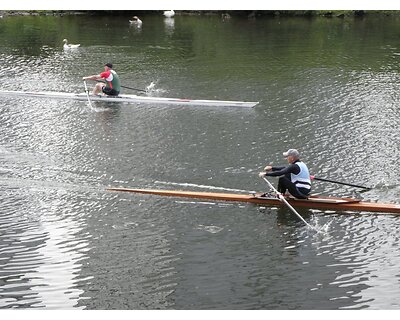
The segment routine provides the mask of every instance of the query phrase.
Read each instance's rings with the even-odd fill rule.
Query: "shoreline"
[[[318,17],[335,18],[376,16],[380,15],[389,16],[400,16],[400,10],[239,10],[197,10],[195,11],[187,10],[176,11],[176,16],[186,16],[195,15],[204,16],[223,15],[226,17],[235,17],[233,16],[250,18],[265,17]],[[157,15],[161,14],[163,10],[140,10],[136,11],[128,10],[53,10],[0,10],[1,17],[14,16],[63,16],[86,15],[132,15],[136,14]]]

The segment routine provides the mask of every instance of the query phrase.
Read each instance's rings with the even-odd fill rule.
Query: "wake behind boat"
[[[258,104],[258,102],[232,101],[216,100],[200,100],[192,99],[170,98],[159,97],[143,96],[124,94],[117,96],[107,96],[103,95],[95,96],[90,96],[90,101],[116,102],[131,103],[153,103],[158,104],[181,105],[197,106],[236,107],[252,108]],[[10,96],[42,98],[61,99],[65,99],[87,101],[87,97],[86,93],[71,93],[63,92],[41,91],[37,92],[31,91],[16,91],[0,90],[0,96]]]
[[[287,197],[286,199],[293,207],[303,207],[319,209],[328,209],[338,211],[356,211],[377,212],[391,214],[400,215],[400,204],[382,203],[363,201],[359,199],[351,198],[324,197],[320,196],[311,196],[307,199],[296,199]],[[261,196],[261,194],[250,194],[211,192],[201,192],[174,190],[142,189],[119,188],[111,187],[107,191],[130,192],[163,196],[178,197],[213,200],[220,201],[226,201],[243,202],[273,206],[283,206],[282,202],[275,196]]]

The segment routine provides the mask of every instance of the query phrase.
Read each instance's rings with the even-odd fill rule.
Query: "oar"
[[[272,184],[268,181],[264,175],[263,178],[267,183],[269,186],[276,194],[280,200],[282,202],[294,213],[310,228],[317,232],[321,232],[315,228],[305,221],[303,217],[292,207],[281,193],[274,188]]]
[[[145,93],[149,91],[149,90],[140,89],[136,88],[129,87],[121,85],[122,88],[128,89],[141,92],[145,92]],[[103,81],[97,80],[97,82],[106,83]]]
[[[84,84],[85,90],[89,104],[92,110],[93,109],[94,109],[91,102],[88,89],[87,86],[86,82],[84,79]]]
[[[134,88],[130,87],[124,86],[121,85],[122,88],[124,88],[136,91],[143,92],[149,92],[147,90]]]
[[[145,92],[147,93],[151,91],[154,87],[156,84],[153,82],[151,82],[149,86],[146,87],[146,90],[140,89],[124,86],[121,85],[122,88],[124,88],[137,91],[141,92]]]
[[[372,188],[359,185],[347,183],[332,180],[320,178],[314,176],[310,176],[311,180],[316,180],[320,181],[333,183],[338,184],[350,186],[364,189],[369,190],[373,189]]]

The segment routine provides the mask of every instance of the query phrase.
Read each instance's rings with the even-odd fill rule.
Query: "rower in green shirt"
[[[100,80],[104,79],[106,81],[105,83],[101,82],[97,83],[92,93],[93,95],[97,95],[102,92],[107,95],[114,96],[118,96],[121,90],[120,80],[118,74],[112,69],[113,67],[112,63],[106,63],[104,66],[105,71],[97,75],[88,76],[83,78],[83,80]]]

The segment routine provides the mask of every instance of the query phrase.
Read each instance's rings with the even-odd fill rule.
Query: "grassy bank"
[[[180,11],[176,11],[176,15],[225,15],[225,17],[236,16],[254,18],[265,16],[310,17],[316,17],[320,16],[332,18],[335,17],[360,17],[372,15],[400,15],[400,10],[375,10],[371,11],[365,10],[277,10],[273,11],[265,10],[218,10],[220,11],[200,10],[195,11],[187,10],[182,10]],[[71,10],[63,11],[45,10],[23,11],[8,11],[4,10],[0,11],[0,15],[4,17],[6,16],[27,15],[31,16],[40,15],[54,15],[58,16],[69,15],[114,15],[147,14],[162,14],[163,10],[149,10],[145,11],[141,10],[136,11],[126,10],[103,10],[81,11],[75,11]]]

